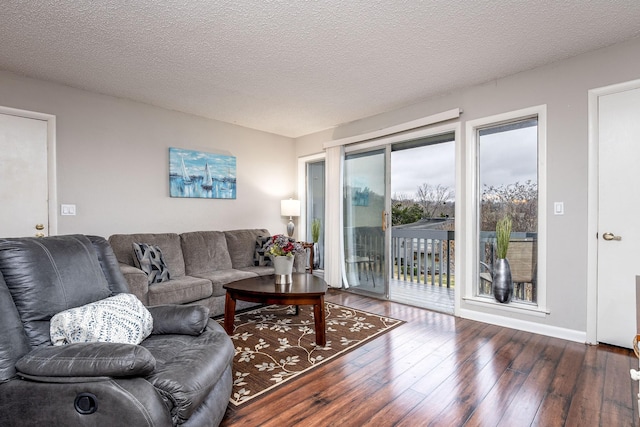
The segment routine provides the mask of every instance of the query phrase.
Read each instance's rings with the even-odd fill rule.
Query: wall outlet
[[[76,205],[74,204],[62,204],[61,207],[61,215],[66,216],[75,216],[76,214]]]

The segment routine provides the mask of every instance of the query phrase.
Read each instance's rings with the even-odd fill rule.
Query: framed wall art
[[[236,157],[177,148],[169,148],[169,180],[171,197],[194,198],[227,199],[236,199]]]

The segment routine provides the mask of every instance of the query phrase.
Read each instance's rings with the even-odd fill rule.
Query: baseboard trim
[[[586,331],[580,331],[563,328],[507,317],[495,315],[467,309],[461,309],[459,315],[463,318],[499,326],[543,335],[580,343],[587,343],[586,335]]]

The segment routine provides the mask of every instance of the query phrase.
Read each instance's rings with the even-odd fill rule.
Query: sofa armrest
[[[116,343],[94,342],[96,343],[78,343],[61,346],[48,346],[38,347],[17,361],[16,368],[18,372],[31,376],[54,377],[97,377],[101,376],[120,377],[141,376],[150,374],[155,368],[156,360],[146,348],[137,345]]]
[[[148,293],[149,289],[148,280],[148,276],[141,270],[133,266],[120,262],[119,265],[120,269],[128,284],[130,292],[138,297],[144,305],[148,305]]]
[[[185,306],[183,305],[160,305],[147,307],[153,318],[153,329],[152,334],[179,334],[196,336],[201,334],[207,325],[209,318],[209,310],[206,306],[196,305]]]

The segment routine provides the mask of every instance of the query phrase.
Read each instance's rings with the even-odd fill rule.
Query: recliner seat
[[[0,322],[3,326],[0,330],[0,426],[51,425],[74,425],[109,426],[120,424],[124,419],[128,425],[169,426],[218,426],[224,415],[232,387],[231,365],[234,351],[232,343],[222,328],[209,318],[208,308],[200,306],[179,306],[169,305],[148,307],[154,322],[153,333],[138,345],[117,343],[79,343],[53,347],[49,337],[49,321],[54,314],[117,294],[130,292],[112,250],[104,238],[94,236],[73,235],[42,238],[0,239]]]

